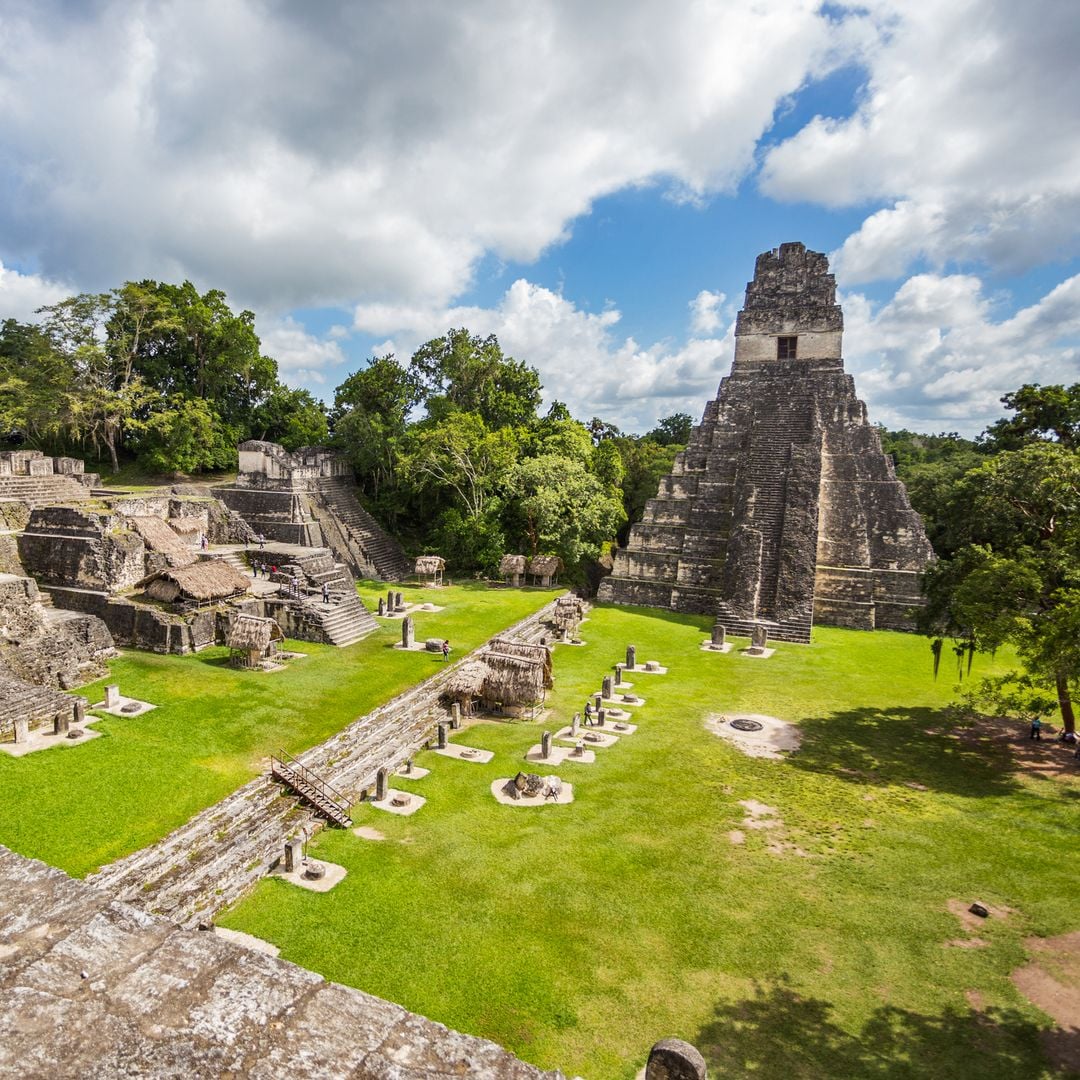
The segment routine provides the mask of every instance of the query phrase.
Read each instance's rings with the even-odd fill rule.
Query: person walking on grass
[[[1031,730],[1029,738],[1033,740],[1037,740],[1041,741],[1041,718],[1037,716],[1031,721]]]
[[[450,654],[450,644],[448,640],[444,638],[441,648],[443,662],[447,662]]]

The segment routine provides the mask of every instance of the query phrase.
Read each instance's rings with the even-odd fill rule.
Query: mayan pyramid
[[[911,607],[920,603],[918,576],[933,555],[923,527],[855,391],[853,378],[844,372],[841,348],[843,320],[826,256],[790,242],[759,256],[736,325],[734,362],[689,440],[615,559],[613,573],[601,585],[600,600],[716,615],[731,633],[748,634],[754,624],[764,625],[774,639],[807,642],[813,622],[859,628],[911,629]]]

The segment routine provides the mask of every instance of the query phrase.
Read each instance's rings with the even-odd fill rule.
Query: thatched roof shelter
[[[227,644],[230,649],[257,651],[264,654],[269,650],[272,642],[284,640],[284,633],[275,619],[247,614],[240,614],[234,621],[230,629]]]
[[[164,519],[153,516],[132,516],[127,519],[149,549],[164,555],[170,567],[186,567],[196,562],[196,555],[191,548]]]
[[[230,598],[248,591],[251,583],[246,575],[221,559],[207,559],[183,568],[167,568],[145,578],[137,584],[152,598],[171,603],[182,601],[212,602]]]
[[[522,575],[526,573],[527,565],[527,558],[523,555],[506,554],[502,557],[499,568],[499,573],[504,576],[515,575]]]
[[[429,578],[432,585],[441,585],[445,561],[440,555],[423,555],[416,559],[414,572],[419,577]]]
[[[488,708],[501,708],[509,711],[532,708],[543,702],[546,692],[552,685],[550,652],[546,647],[505,639],[493,639],[484,653],[455,672],[447,683],[443,693],[444,698],[469,705],[478,701]]]
[[[556,555],[538,555],[533,557],[529,564],[529,574],[545,583],[549,584],[555,581],[564,567],[562,560]]]

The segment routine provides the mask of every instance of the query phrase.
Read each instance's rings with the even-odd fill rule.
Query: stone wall
[[[0,1070],[3,1076],[204,1078],[233,1076],[270,1078],[393,1077],[402,1080],[435,1080],[472,1075],[490,1080],[561,1080],[561,1073],[545,1073],[490,1042],[453,1031],[378,998],[326,981],[315,973],[225,940],[216,934],[182,929],[164,919],[154,918],[52,868],[0,847]]]

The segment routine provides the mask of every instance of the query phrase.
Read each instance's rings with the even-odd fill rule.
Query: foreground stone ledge
[[[330,982],[296,965],[242,947],[210,933],[188,930],[110,898],[106,893],[0,846],[0,1057],[0,1076],[206,1078],[232,1074],[248,1077],[425,1077],[473,1076],[498,1080],[561,1080],[561,1073],[539,1071],[493,1043],[448,1029],[381,999]]]

